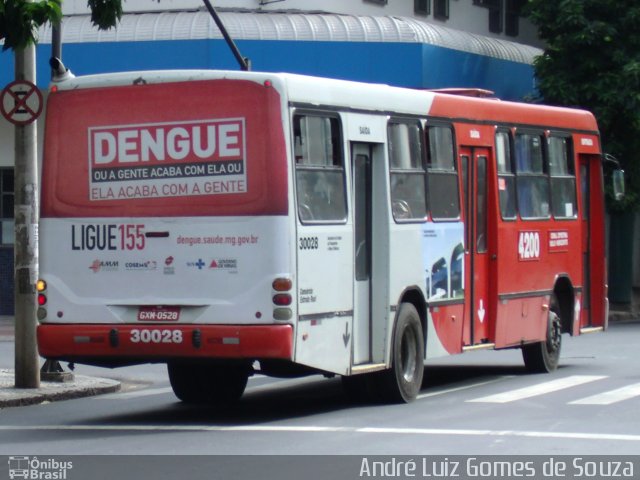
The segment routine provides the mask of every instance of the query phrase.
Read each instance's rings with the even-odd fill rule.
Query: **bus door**
[[[490,271],[487,236],[490,231],[488,226],[487,177],[489,152],[488,148],[469,147],[461,146],[459,151],[463,182],[463,190],[465,237],[465,301],[465,325],[463,331],[463,340],[465,345],[475,345],[489,342],[490,331],[489,326],[489,271]]]
[[[604,219],[605,215],[604,208],[602,186],[603,186],[602,167],[600,156],[591,154],[580,154],[578,163],[580,176],[581,210],[580,214],[582,241],[581,248],[583,263],[583,286],[580,306],[580,328],[607,327],[607,315],[604,300],[606,294],[604,282],[593,282],[593,278],[606,278]]]
[[[357,365],[383,361],[384,325],[388,303],[388,265],[385,252],[375,250],[386,242],[376,242],[387,235],[388,223],[388,207],[383,190],[386,180],[383,157],[383,145],[351,142],[353,223],[354,233],[354,303],[353,342],[353,364]]]
[[[583,271],[583,286],[581,306],[582,309],[580,323],[581,327],[591,326],[590,303],[590,257],[589,253],[590,235],[590,184],[589,157],[581,156],[579,162],[581,198],[581,232],[582,242],[581,247]]]
[[[295,163],[295,193],[297,220],[297,237],[296,241],[298,321],[296,332],[295,362],[325,371],[348,375],[352,359],[352,319],[353,297],[352,285],[353,265],[353,229],[348,217],[348,159],[343,147],[340,118],[336,115],[313,112],[295,111],[293,115],[293,124]]]

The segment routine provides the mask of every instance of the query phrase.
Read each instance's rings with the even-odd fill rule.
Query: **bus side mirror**
[[[624,170],[620,169],[617,169],[613,171],[612,177],[613,187],[613,192],[615,200],[619,201],[623,199],[625,195],[625,187]]]

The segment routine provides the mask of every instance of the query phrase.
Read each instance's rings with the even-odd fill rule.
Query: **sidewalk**
[[[64,382],[40,381],[40,388],[30,389],[15,388],[15,371],[10,369],[0,369],[0,409],[8,407],[32,405],[45,402],[71,399],[116,392],[120,390],[121,386],[120,382],[115,380],[78,375],[74,375],[73,380]],[[14,342],[14,317],[0,316],[0,342]]]
[[[58,401],[116,392],[120,390],[120,382],[114,380],[75,375],[73,380],[68,382],[56,382],[40,381],[40,388],[28,389],[15,388],[14,370],[0,369],[0,409],[7,407],[32,405],[44,402]]]

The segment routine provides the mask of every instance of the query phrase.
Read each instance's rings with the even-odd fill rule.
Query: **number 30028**
[[[133,343],[183,343],[183,333],[181,330],[157,329],[135,329],[130,331],[130,341]]]

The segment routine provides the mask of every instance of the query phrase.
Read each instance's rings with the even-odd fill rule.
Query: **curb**
[[[121,383],[116,380],[75,375],[73,380],[69,382],[59,382],[41,381],[40,388],[15,388],[14,370],[0,369],[0,408],[34,405],[45,402],[60,401],[117,392],[121,389]]]

